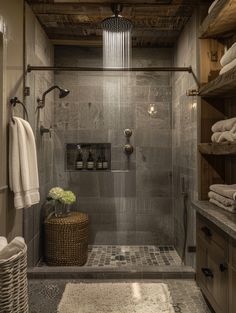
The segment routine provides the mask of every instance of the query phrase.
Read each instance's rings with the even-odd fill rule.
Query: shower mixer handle
[[[130,129],[125,129],[124,131],[124,135],[128,138],[130,138],[132,135],[132,130]]]
[[[134,147],[130,144],[126,144],[124,147],[124,152],[127,153],[125,154],[129,156],[130,155],[134,152]]]

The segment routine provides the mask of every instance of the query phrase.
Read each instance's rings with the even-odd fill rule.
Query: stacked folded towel
[[[215,0],[215,2],[214,0],[208,10],[208,14],[212,13],[211,12],[219,1],[220,0]]]
[[[211,138],[212,142],[218,143],[223,142],[232,142],[236,141],[236,118],[229,118],[231,119],[222,120],[217,122],[212,126],[212,130],[213,134]]]
[[[236,213],[236,184],[230,185],[216,184],[210,186],[210,192],[208,193],[209,199],[210,202],[214,204],[223,209],[232,213]]]
[[[0,237],[0,251],[8,244],[7,239],[4,237]]]
[[[4,244],[0,250],[0,260],[5,260],[9,259],[15,255],[16,255],[22,251],[24,249],[26,245],[24,239],[21,237],[15,237],[8,245],[6,238],[2,237],[0,237],[1,242],[4,242]]]
[[[232,69],[232,68],[236,67],[236,43],[234,43],[231,47],[231,48],[227,50],[227,51],[223,56],[220,61],[220,62],[223,67],[220,72],[220,75],[225,73]]]

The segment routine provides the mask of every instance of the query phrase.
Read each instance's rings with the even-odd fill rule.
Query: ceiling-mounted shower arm
[[[115,16],[118,17],[120,13],[121,13],[123,9],[123,5],[121,4],[112,4],[111,7],[111,9]]]

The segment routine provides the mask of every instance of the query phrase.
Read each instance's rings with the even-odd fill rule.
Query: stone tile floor
[[[178,254],[173,246],[124,246],[94,245],[89,247],[88,260],[85,266],[92,267],[123,267],[140,265],[143,266],[176,266],[181,265],[181,260]]]
[[[210,311],[206,304],[204,299],[201,293],[194,280],[188,280],[181,279],[177,280],[136,280],[132,282],[159,283],[166,283],[170,291],[172,299],[175,312],[182,313],[210,313]],[[30,313],[57,313],[57,307],[59,303],[65,288],[66,283],[72,282],[73,283],[78,283],[83,281],[81,280],[29,280],[29,299]],[[105,283],[109,280],[88,280],[82,282],[91,283],[96,282]],[[130,312],[119,312],[122,313],[132,313]],[[122,282],[120,279],[119,281],[121,284]],[[109,282],[113,282],[110,279]],[[132,280],[128,280],[129,282]]]

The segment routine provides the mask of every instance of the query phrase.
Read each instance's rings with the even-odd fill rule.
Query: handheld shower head
[[[38,104],[38,108],[43,108],[45,105],[45,101],[46,95],[50,92],[55,89],[58,89],[59,91],[59,98],[63,98],[67,96],[70,92],[68,89],[64,89],[56,85],[51,87],[43,93],[42,98],[43,99],[38,98],[37,100]]]
[[[114,15],[103,20],[101,24],[103,30],[113,32],[121,32],[130,31],[132,28],[132,23],[129,19],[125,18],[119,14],[122,12],[123,6],[124,5],[118,4],[112,4],[111,9]]]

